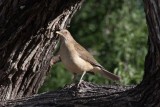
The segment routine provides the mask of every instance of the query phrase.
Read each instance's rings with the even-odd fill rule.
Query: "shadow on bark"
[[[63,88],[63,89],[55,91],[32,96],[31,95],[35,94],[44,81],[45,76],[49,69],[49,64],[52,57],[52,53],[56,44],[57,38],[55,34],[55,30],[62,28],[66,28],[70,21],[73,15],[81,5],[84,0],[70,0],[66,1],[62,0],[40,0],[42,1],[34,0],[26,0],[21,3],[16,0],[1,0],[0,3],[0,71],[0,95],[1,105],[6,106],[27,107],[34,106],[44,107],[51,106],[89,106],[122,107],[160,107],[160,15],[159,17],[160,9],[160,0],[144,0],[144,4],[149,34],[148,39],[148,53],[146,57],[145,62],[144,76],[142,81],[139,85],[135,86],[106,85],[100,85],[94,84],[87,82],[82,82],[78,90],[76,84],[72,84]]]

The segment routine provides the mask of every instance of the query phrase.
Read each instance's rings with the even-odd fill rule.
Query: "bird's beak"
[[[55,32],[61,36],[63,36],[63,34],[59,31],[57,31]]]

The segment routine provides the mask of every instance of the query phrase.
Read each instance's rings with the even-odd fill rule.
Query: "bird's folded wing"
[[[76,50],[81,58],[86,61],[87,61],[91,64],[97,66],[101,68],[103,68],[94,58],[88,51],[79,44],[76,42],[74,45]]]

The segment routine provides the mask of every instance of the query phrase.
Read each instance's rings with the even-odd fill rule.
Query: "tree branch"
[[[99,106],[103,106],[108,104],[110,105],[111,101],[118,97],[118,96],[121,97],[123,93],[127,92],[127,90],[132,89],[133,89],[134,86],[129,86],[111,85],[97,85],[92,83],[86,82],[83,81],[80,85],[80,86],[77,90],[77,84],[72,84],[65,87],[63,89],[51,92],[48,92],[37,95],[30,97],[19,99],[21,100],[8,101],[2,104],[5,106],[9,106],[8,107],[15,105],[13,106],[20,107],[25,107],[36,106],[40,107],[57,106],[72,106],[79,105],[91,106],[95,106],[95,107]]]

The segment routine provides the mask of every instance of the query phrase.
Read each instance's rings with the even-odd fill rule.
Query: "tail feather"
[[[107,77],[112,80],[120,81],[120,77],[110,72],[105,69],[102,68],[100,71],[101,74]]]

